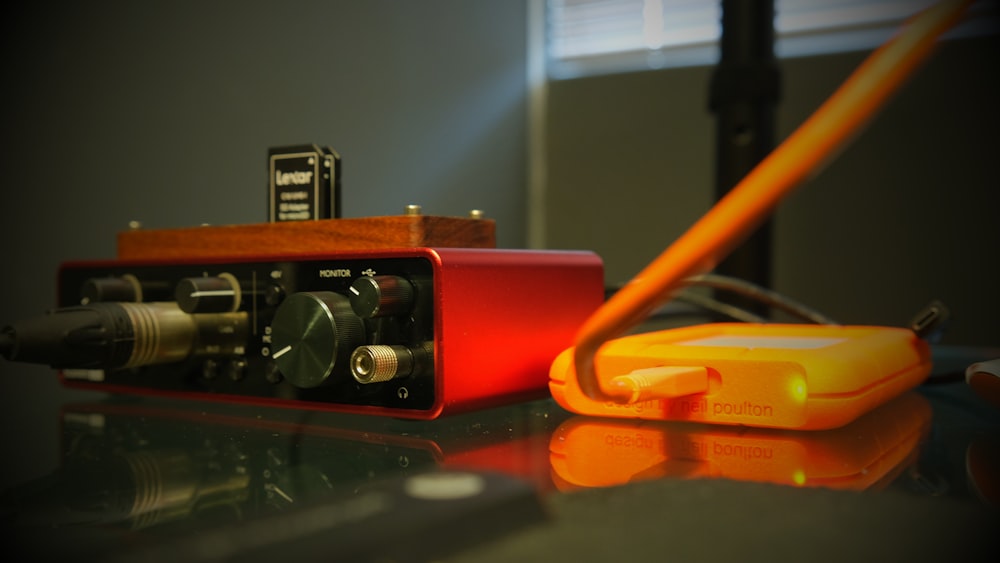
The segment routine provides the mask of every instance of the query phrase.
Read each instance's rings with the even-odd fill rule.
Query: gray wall
[[[0,215],[4,275],[0,277],[0,323],[40,312],[53,305],[56,267],[64,260],[114,257],[116,235],[134,218],[150,228],[261,222],[266,218],[266,149],[271,146],[309,142],[333,145],[343,154],[345,217],[400,214],[406,204],[419,203],[429,215],[463,215],[477,207],[497,221],[499,245],[516,248],[525,244],[526,1],[355,1],[98,2],[32,5],[7,11],[3,23],[4,78],[2,116],[4,189]],[[17,465],[32,457],[54,462],[58,400],[82,396],[58,388],[51,370],[0,363],[0,426],[33,415],[41,426],[4,434],[10,448],[4,470],[20,476],[35,470]]]
[[[775,288],[816,307],[842,322],[901,325],[932,298],[941,298],[952,310],[954,319],[946,343],[1000,345],[1000,293],[998,286],[1000,183],[1000,82],[998,37],[944,42],[933,58],[843,155],[781,205],[774,221]],[[710,69],[702,67],[642,72],[554,82],[549,89],[547,245],[558,248],[591,247],[605,258],[608,283],[626,282],[704,212],[712,202],[714,122],[706,107]],[[778,111],[779,140],[801,123],[862,60],[866,52],[783,60],[784,92]]]

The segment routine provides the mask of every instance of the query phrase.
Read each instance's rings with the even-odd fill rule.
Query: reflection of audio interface
[[[14,324],[3,332],[3,352],[10,360],[39,362],[61,368],[65,383],[100,390],[243,402],[426,419],[448,412],[474,409],[546,395],[548,364],[570,343],[579,325],[603,301],[603,271],[600,259],[590,252],[411,248],[210,261],[124,261],[64,264],[59,275],[59,306],[55,313]]]
[[[548,438],[558,416],[542,418],[538,409],[530,405],[427,422],[215,404],[208,413],[199,403],[166,401],[108,400],[62,407],[60,459],[55,471],[0,493],[7,539],[4,551],[29,554],[36,561],[271,561],[285,554],[314,561],[313,553],[336,553],[336,561],[434,561],[471,544],[495,539],[544,518],[537,487],[552,487],[548,465]],[[88,541],[52,541],[53,532],[80,537]],[[429,479],[440,478],[439,487],[417,487]]]

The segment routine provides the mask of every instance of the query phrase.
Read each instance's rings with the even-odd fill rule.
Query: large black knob
[[[236,311],[239,307],[241,299],[241,291],[239,282],[232,274],[223,273],[216,277],[196,277],[183,279],[177,284],[175,292],[175,300],[182,311],[191,314],[231,312]]]
[[[303,388],[313,388],[338,378],[330,376],[342,375],[351,379],[349,361],[354,349],[364,344],[364,323],[352,310],[347,296],[332,292],[304,292],[293,294],[286,298],[276,311],[271,324],[272,334],[272,357],[283,375],[293,385]]]
[[[403,277],[389,275],[359,277],[349,288],[349,298],[354,312],[361,317],[368,318],[400,315],[409,313],[412,307],[414,298],[414,286]]]

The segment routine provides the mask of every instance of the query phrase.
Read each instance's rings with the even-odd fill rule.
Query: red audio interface
[[[603,265],[593,252],[419,247],[186,261],[167,259],[66,263],[59,271],[59,308],[49,314],[12,324],[4,330],[4,354],[9,360],[45,363],[59,369],[66,385],[104,391],[259,404],[420,419],[546,396],[549,364],[572,340],[578,327],[603,301]]]

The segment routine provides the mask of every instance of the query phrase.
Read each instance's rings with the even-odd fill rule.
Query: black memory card
[[[341,160],[339,155],[333,148],[310,144],[270,148],[268,152],[268,200],[269,222],[278,222],[338,218],[341,214],[340,195],[340,180]]]

